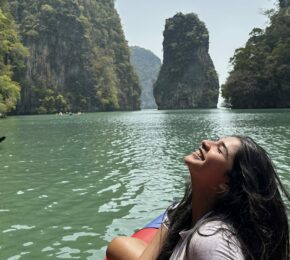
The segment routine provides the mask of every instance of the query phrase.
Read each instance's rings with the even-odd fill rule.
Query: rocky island
[[[163,63],[157,80],[154,86],[154,96],[159,109],[178,109],[201,108],[216,108],[218,99],[219,87],[218,77],[212,61],[208,52],[209,48],[209,36],[208,31],[204,23],[200,21],[197,15],[192,13],[188,14],[177,13],[174,17],[167,19],[165,25],[163,47],[164,54]]]
[[[290,108],[290,15],[290,0],[280,0],[278,10],[268,10],[266,13],[270,19],[270,25],[265,29],[255,28],[250,32],[250,36],[245,46],[237,49],[230,61],[233,69],[231,70],[225,83],[222,87],[222,94],[225,99],[225,106],[240,109],[267,108]]]

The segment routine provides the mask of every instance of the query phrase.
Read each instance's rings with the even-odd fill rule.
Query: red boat
[[[149,243],[152,239],[159,228],[164,218],[164,213],[162,214],[149,223],[144,227],[133,234],[132,237],[134,237],[142,240],[147,243]]]

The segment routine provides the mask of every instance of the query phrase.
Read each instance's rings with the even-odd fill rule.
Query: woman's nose
[[[202,148],[207,151],[210,149],[211,145],[211,141],[207,140],[203,140],[202,143]]]

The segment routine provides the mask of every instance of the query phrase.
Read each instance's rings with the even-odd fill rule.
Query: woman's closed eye
[[[219,153],[223,154],[226,159],[228,159],[228,150],[223,141],[218,147],[218,149]]]

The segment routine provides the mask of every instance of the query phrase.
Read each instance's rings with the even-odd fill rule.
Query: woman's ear
[[[223,194],[229,190],[229,186],[228,183],[221,183],[223,184],[219,184],[217,188],[217,194]]]

